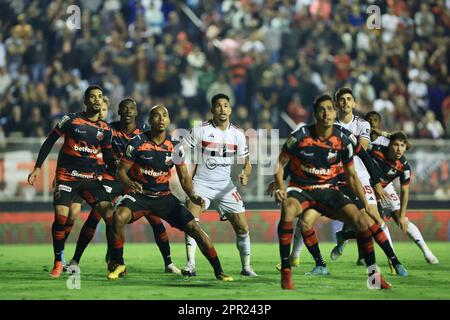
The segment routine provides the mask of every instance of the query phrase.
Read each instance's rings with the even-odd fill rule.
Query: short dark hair
[[[354,99],[354,96],[351,88],[345,87],[340,87],[335,93],[334,97],[336,102],[338,102],[341,96],[345,94],[351,94]]]
[[[328,94],[323,94],[317,97],[316,98],[313,103],[313,110],[315,114],[317,111],[317,109],[321,103],[328,100],[332,102],[334,107],[333,98]]]
[[[229,101],[230,101],[229,95],[228,97],[226,94],[220,93],[215,95],[211,98],[211,106],[214,106],[217,100],[220,99],[225,99]]]
[[[134,99],[130,98],[126,98],[122,100],[121,100],[118,106],[119,108],[119,110],[123,107],[127,105],[128,104],[132,104],[137,107],[136,102],[135,103]]]
[[[371,111],[367,113],[366,113],[364,117],[365,120],[368,121],[369,117],[373,116],[377,116],[380,120],[381,122],[382,118],[381,115],[379,115],[381,114],[375,111]]]
[[[98,85],[93,85],[89,86],[85,91],[84,94],[84,99],[87,100],[89,96],[90,92],[91,91],[97,89],[103,92],[103,89]]]
[[[402,131],[396,131],[392,133],[389,135],[390,145],[393,141],[397,140],[404,141],[406,145],[406,150],[410,149],[411,148],[411,144],[409,143],[408,138],[406,133]]]
[[[152,107],[149,112],[149,117],[151,118],[154,112],[154,110],[158,109],[156,108],[161,108],[165,109],[165,111],[169,114],[168,110],[165,106],[161,105],[156,105]]]

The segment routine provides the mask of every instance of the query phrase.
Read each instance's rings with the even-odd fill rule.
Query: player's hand
[[[374,187],[374,189],[376,196],[383,204],[387,204],[390,202],[391,198],[388,192],[386,192],[379,182]]]
[[[277,184],[275,180],[274,180],[270,182],[265,191],[265,194],[271,196],[269,197],[273,197],[275,193],[276,187],[277,189]]]
[[[191,201],[195,204],[202,207],[203,209],[205,206],[205,202],[203,198],[197,195],[194,195],[189,197],[190,201]]]
[[[404,234],[406,234],[408,230],[408,219],[405,217],[400,217],[399,222],[398,224],[401,230]]]
[[[243,172],[239,175],[239,180],[242,185],[245,186],[248,184],[248,175]]]
[[[287,199],[287,193],[285,189],[277,189],[275,193],[275,200],[280,203]]]
[[[33,186],[36,179],[39,175],[40,171],[40,168],[34,168],[32,172],[28,175],[28,183]]]
[[[141,184],[135,181],[132,181],[129,185],[129,186],[132,191],[132,192],[141,194],[142,192],[143,194],[143,188]]]

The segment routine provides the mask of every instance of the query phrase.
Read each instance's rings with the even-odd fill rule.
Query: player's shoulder
[[[113,121],[115,122],[110,122],[109,125],[111,129],[115,130],[119,130],[121,129],[120,125],[120,121]]]
[[[307,137],[312,135],[312,129],[313,125],[302,125],[304,126],[300,126],[290,133],[288,137],[286,142],[289,147],[293,145],[296,142],[298,142],[302,140]]]
[[[357,115],[354,115],[353,122],[355,122],[358,126],[362,126],[369,125],[370,127],[370,123],[362,117]]]
[[[131,139],[129,140],[128,145],[130,145],[134,147],[136,147],[144,143],[148,140],[146,135],[145,132],[143,132],[141,133],[136,135]]]
[[[234,134],[239,137],[245,137],[244,130],[241,128],[232,123],[230,123],[228,130],[230,130]]]
[[[166,145],[169,149],[173,148],[178,144],[180,143],[179,139],[177,139],[173,136],[168,134],[166,137],[166,139],[163,144]]]
[[[333,135],[339,139],[345,144],[349,144],[350,143],[355,146],[359,143],[358,142],[355,136],[352,132],[338,124],[334,124],[333,127]]]
[[[100,129],[105,130],[109,130],[109,131],[111,130],[110,123],[109,125],[106,121],[100,120],[99,121],[98,119],[97,124],[100,128]]]

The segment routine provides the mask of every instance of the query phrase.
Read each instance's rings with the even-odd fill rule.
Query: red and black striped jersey
[[[138,124],[135,130],[130,133],[124,131],[121,126],[120,121],[116,121],[109,124],[112,132],[112,148],[115,159],[120,160],[123,156],[126,150],[128,143],[136,136],[142,133],[148,129],[147,125],[143,124]],[[103,178],[109,180],[115,180],[115,175],[118,167],[115,162],[114,165],[107,166],[105,173],[103,174]]]
[[[410,181],[411,175],[411,169],[409,164],[405,157],[403,156],[393,162],[388,159],[388,147],[380,145],[370,145],[369,148],[369,153],[372,157],[375,166],[379,171],[382,186],[384,187],[394,180],[399,177],[401,185],[408,185]]]
[[[132,165],[128,173],[129,177],[133,180],[142,184],[144,190],[148,194],[156,196],[170,194],[169,182],[171,175],[171,170],[174,165],[174,153],[177,142],[173,140],[171,136],[167,135],[166,139],[162,144],[157,144],[150,139],[150,132],[147,131],[134,137],[129,143],[121,160]]]
[[[337,186],[338,179],[339,175],[342,171],[342,165],[351,166],[353,163],[353,145],[349,138],[341,131],[337,128],[333,127],[332,135],[325,140],[321,140],[316,134],[314,125],[300,127],[298,130],[291,133],[282,148],[282,153],[286,154],[290,159],[290,181],[289,185],[304,189],[333,188]]]
[[[59,154],[56,172],[56,180],[69,181],[76,181],[86,179],[92,179],[102,174],[102,168],[98,165],[102,160],[102,150],[111,149],[111,140],[112,136],[111,131],[107,123],[101,120],[96,121],[92,121],[87,118],[84,112],[65,115],[52,131],[59,136],[64,136],[64,142]]]

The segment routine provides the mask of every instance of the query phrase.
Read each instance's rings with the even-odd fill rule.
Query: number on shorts
[[[391,195],[390,193],[391,200],[394,201],[398,201],[399,200],[396,193],[392,193]]]
[[[373,194],[373,190],[371,186],[364,186],[365,192],[367,194]]]

